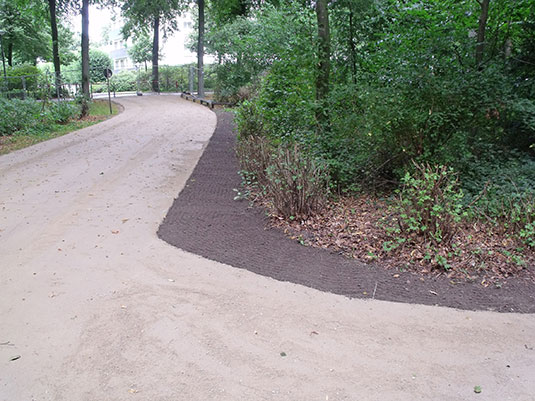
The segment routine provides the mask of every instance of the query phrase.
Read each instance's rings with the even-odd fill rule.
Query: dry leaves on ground
[[[425,242],[414,234],[408,237],[405,242],[395,249],[389,249],[388,245],[394,238],[384,229],[390,217],[387,201],[369,196],[357,197],[343,197],[329,202],[322,212],[303,220],[286,220],[274,213],[266,199],[259,203],[268,210],[271,225],[280,229],[288,236],[304,245],[317,247],[340,253],[365,262],[378,262],[387,268],[416,271],[423,274],[442,272],[453,278],[482,279],[483,286],[510,277],[523,277],[535,281],[535,251],[528,249],[501,229],[482,222],[465,223],[456,234],[450,244],[433,245]]]

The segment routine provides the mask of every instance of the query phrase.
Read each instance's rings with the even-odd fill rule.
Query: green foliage
[[[272,145],[301,144],[300,151],[326,162],[333,186],[341,192],[367,190],[386,192],[401,188],[396,210],[400,217],[392,232],[395,239],[385,246],[393,249],[416,239],[431,244],[428,257],[446,269],[449,256],[436,249],[453,246],[451,240],[466,209],[470,218],[489,221],[529,247],[533,247],[535,183],[535,52],[533,37],[535,30],[535,9],[532,1],[491,0],[484,44],[476,46],[481,6],[474,0],[424,2],[417,0],[343,0],[329,3],[331,18],[332,73],[328,107],[321,109],[327,116],[322,132],[316,132],[319,105],[314,101],[318,64],[316,22],[311,8],[298,1],[285,2],[277,6],[264,6],[237,16],[224,7],[219,27],[209,34],[209,49],[220,61],[217,71],[217,95],[238,101],[240,89],[252,84],[254,97],[247,99],[237,111],[239,139],[246,142],[251,135],[261,135]],[[266,162],[257,151],[251,150],[249,165],[265,166]],[[476,48],[484,50],[481,63],[476,60]],[[451,166],[460,176],[454,174],[442,165]]]
[[[38,102],[28,100],[26,101],[17,99],[9,100],[0,98],[0,136],[11,135],[19,131],[31,128],[38,119],[40,119],[41,108]]]
[[[123,16],[126,20],[122,30],[125,37],[130,37],[133,33],[145,30],[149,26],[153,29],[153,24],[156,17],[160,18],[160,28],[165,34],[169,34],[177,29],[176,17],[187,8],[188,2],[183,0],[126,0],[121,3],[121,8]]]
[[[94,49],[90,49],[89,53],[90,61],[89,70],[91,83],[105,82],[106,80],[104,73],[105,68],[113,69],[113,63],[110,57],[102,51]],[[79,57],[69,65],[62,73],[65,82],[72,83],[81,83],[81,60]]]
[[[152,75],[151,71],[144,71],[142,70],[138,72],[130,71],[123,71],[113,76],[110,80],[110,89],[117,92],[128,91],[150,91]],[[190,65],[183,65],[179,66],[159,66],[159,87],[162,92],[168,92],[187,91],[189,84],[188,77]],[[205,68],[205,87],[212,90],[214,86],[214,68],[208,64]],[[95,91],[96,86],[93,86],[93,90]],[[106,90],[103,86],[101,90]]]
[[[144,32],[134,37],[133,44],[128,50],[128,53],[134,63],[145,64],[152,60],[152,41],[148,34]]]
[[[48,34],[48,28],[49,24],[47,10],[44,2],[36,0],[0,0],[0,27],[5,33],[2,38],[2,43],[4,47],[4,51],[7,63],[11,60],[10,64],[23,63],[35,63],[39,57],[46,58],[50,57],[51,49],[50,37]]]
[[[535,222],[531,222],[531,223],[524,224],[526,225],[519,231],[519,238],[528,246],[532,248],[535,248]],[[533,217],[533,212],[532,214],[532,219]],[[531,201],[533,202],[533,198]]]
[[[289,144],[277,147],[270,161],[270,165],[265,169],[267,181],[266,190],[276,210],[283,216],[287,218],[299,218],[304,219],[316,212],[324,205],[328,189],[328,172],[324,163],[312,157],[301,149],[297,144]]]
[[[258,109],[257,103],[250,101],[245,101],[236,109],[235,122],[237,125],[239,138],[258,137],[265,137],[265,130],[262,113]]]
[[[237,153],[241,166],[241,173],[245,185],[254,186],[270,200],[278,213],[287,218],[305,218],[318,211],[324,204],[328,191],[328,173],[325,163],[312,157],[295,143],[275,146],[265,137],[256,137],[251,135],[241,139],[238,143]]]
[[[66,123],[78,115],[80,111],[78,107],[71,103],[64,101],[60,102],[53,102],[50,104],[48,112],[50,116],[51,121],[56,122],[62,124]]]
[[[104,52],[99,50],[91,49],[89,53],[90,63],[90,74],[91,82],[101,82],[106,80],[104,73],[105,69],[113,69],[113,63],[111,59],[108,54]]]
[[[137,83],[138,77],[136,73],[131,71],[122,71],[117,74],[113,75],[110,81],[110,89],[115,92],[136,91],[137,89]]]
[[[309,102],[314,96],[314,76],[309,69],[299,67],[299,64],[288,60],[274,62],[270,70],[263,79],[256,101],[258,107],[262,112],[265,127],[271,136],[285,140],[291,139],[303,143],[309,143],[313,140],[314,124],[314,103]]]
[[[402,189],[398,191],[398,195],[393,204],[393,210],[397,216],[397,227],[393,228],[396,233],[401,235],[408,240],[413,234],[425,241],[430,241],[436,244],[449,243],[458,229],[458,224],[463,216],[463,193],[458,184],[456,175],[453,170],[444,166],[433,166],[414,163],[414,174],[407,172],[402,180]]]
[[[38,85],[44,76],[39,69],[35,66],[28,64],[23,64],[7,68],[8,84],[10,90],[23,90],[23,83],[21,78],[24,77],[26,88],[26,90],[31,91],[37,90]]]
[[[55,123],[64,123],[79,113],[79,109],[73,105],[65,102],[45,104],[34,100],[26,100],[14,99],[10,100],[4,99],[0,99],[0,136],[21,134],[31,132],[40,132],[48,128]]]
[[[282,64],[293,66],[293,71],[297,72],[301,71],[305,75],[314,75],[315,51],[314,41],[315,35],[314,22],[314,15],[311,9],[305,8],[297,2],[290,2],[278,8],[268,5],[254,12],[251,17],[236,16],[229,23],[211,30],[207,34],[206,42],[207,52],[215,55],[220,61],[217,71],[217,80],[216,95],[222,99],[230,99],[238,93],[239,89],[257,81],[263,73],[275,63],[281,64],[280,71],[285,69]]]
[[[463,172],[462,183],[468,196],[466,202],[470,206],[469,213],[472,218],[487,221],[504,232],[518,238],[528,246],[533,247],[533,224],[535,220],[535,160],[524,155],[513,152],[502,153],[494,152],[489,152],[486,159],[471,159]]]

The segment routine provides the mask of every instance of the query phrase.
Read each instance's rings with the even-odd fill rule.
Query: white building
[[[188,46],[189,41],[194,29],[193,20],[190,13],[187,13],[177,18],[177,25],[178,29],[166,38],[160,31],[160,51],[162,58],[159,63],[161,65],[179,65],[192,63],[196,63],[197,57],[195,53],[191,52]],[[128,49],[132,44],[132,39],[125,40],[121,34],[119,25],[115,24],[109,31],[106,44],[100,48],[109,55],[113,62],[113,67],[114,73],[142,68],[140,64],[136,66],[128,54]],[[208,56],[204,58],[207,64],[213,62],[212,57]],[[148,66],[152,65],[149,61]]]
[[[136,70],[136,66],[128,54],[128,47],[132,46],[132,39],[124,40],[119,28],[112,28],[109,33],[109,37],[106,43],[101,49],[109,55],[113,63],[113,70],[114,74],[121,72],[121,71]]]

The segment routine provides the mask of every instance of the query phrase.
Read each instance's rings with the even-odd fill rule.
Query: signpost
[[[104,74],[106,78],[107,82],[108,98],[109,102],[109,106],[110,114],[112,114],[111,96],[110,91],[109,79],[112,77],[113,73],[111,69],[107,68],[105,69],[104,70]]]

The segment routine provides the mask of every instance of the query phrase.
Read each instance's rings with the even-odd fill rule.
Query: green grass
[[[5,154],[48,140],[65,135],[74,131],[96,124],[105,120],[119,113],[119,108],[116,103],[112,103],[112,115],[110,115],[109,106],[107,100],[95,100],[90,103],[89,116],[85,118],[81,119],[72,120],[65,124],[56,124],[49,128],[36,133],[18,133],[14,135],[0,137],[0,155]]]

